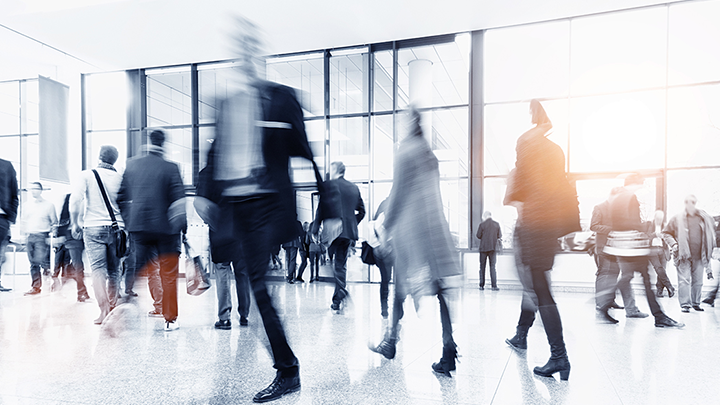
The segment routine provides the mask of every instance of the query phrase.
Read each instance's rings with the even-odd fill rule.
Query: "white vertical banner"
[[[68,162],[68,111],[69,87],[63,84],[39,75],[39,173],[40,179],[62,183],[69,183]]]

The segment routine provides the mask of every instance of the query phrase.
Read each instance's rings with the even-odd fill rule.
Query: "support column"
[[[432,106],[432,65],[432,61],[425,59],[417,59],[409,62],[409,100],[412,105],[419,109],[424,109]],[[421,113],[421,119],[423,134],[428,141],[432,145],[432,111],[426,111]]]
[[[483,204],[484,148],[484,113],[483,82],[483,45],[484,31],[477,31],[472,33],[471,42],[470,102],[470,163],[470,202],[469,206],[471,222],[469,232],[470,247],[474,249],[479,248],[479,242],[475,236],[475,232],[482,221]]]

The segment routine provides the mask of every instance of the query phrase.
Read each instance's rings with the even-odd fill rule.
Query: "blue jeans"
[[[218,302],[218,320],[230,320],[232,308],[231,283],[233,279],[236,281],[236,290],[238,298],[238,311],[241,318],[247,318],[249,313],[250,301],[250,285],[246,267],[243,260],[233,261],[232,265],[228,262],[215,264],[216,278],[216,287]]]
[[[115,307],[117,303],[119,282],[119,260],[116,255],[115,239],[110,226],[101,226],[97,227],[88,227],[84,229],[83,235],[86,251],[90,264],[93,281],[93,285],[97,302],[103,314],[106,314]]]
[[[47,233],[40,233],[36,234],[29,234],[27,238],[26,250],[27,250],[28,259],[31,265],[30,269],[32,280],[32,289],[40,289],[42,285],[42,277],[41,268],[48,270],[50,269],[50,265],[49,246],[47,241],[48,235]]]

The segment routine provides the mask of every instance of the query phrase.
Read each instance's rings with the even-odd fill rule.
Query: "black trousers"
[[[331,246],[334,250],[335,259],[334,262],[334,268],[335,288],[332,299],[332,302],[339,305],[345,298],[348,294],[347,289],[346,291],[347,264],[348,251],[352,240],[345,238],[338,238],[334,240]]]
[[[279,205],[276,196],[268,196],[245,201],[232,203],[232,218],[223,218],[223,220],[232,220],[234,225],[234,234],[239,239],[246,263],[250,283],[260,315],[271,347],[275,368],[282,373],[289,375],[298,374],[299,363],[288,343],[283,327],[266,286],[266,275],[269,268],[268,258],[271,254],[272,247],[274,243],[272,234],[275,223],[274,219]]]
[[[497,251],[490,251],[486,252],[480,252],[480,287],[485,287],[486,269],[486,265],[489,259],[491,283],[492,288],[497,288],[496,266],[497,256]]]
[[[300,249],[299,254],[300,252],[301,264],[297,272],[297,274],[296,278],[298,279],[302,279],[302,276],[308,264],[308,260],[309,252],[302,249]]]
[[[289,281],[295,278],[297,264],[296,263],[298,248],[296,247],[289,247],[285,249],[285,256],[287,267],[287,274],[286,279]]]
[[[389,286],[390,281],[392,277],[393,257],[381,258],[376,255],[375,257],[377,266],[380,272],[381,279],[380,284],[381,315],[384,317],[388,316],[388,308]]]

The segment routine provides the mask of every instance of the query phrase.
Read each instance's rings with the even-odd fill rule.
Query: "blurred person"
[[[534,368],[534,373],[547,378],[559,372],[562,380],[568,380],[570,371],[570,365],[564,341],[561,318],[551,292],[548,271],[552,270],[556,253],[558,249],[558,238],[573,232],[580,231],[579,216],[579,205],[575,189],[568,181],[565,170],[565,157],[561,148],[547,138],[553,126],[539,101],[533,99],[530,104],[531,123],[535,126],[519,137],[516,148],[517,156],[512,190],[505,198],[506,202],[522,203],[521,214],[522,222],[518,229],[518,238],[523,264],[529,267],[532,281],[533,290],[537,298],[537,304],[550,347],[551,357],[544,366]]]
[[[278,245],[274,247],[274,249],[271,254],[271,264],[272,270],[281,270],[282,268],[282,263],[279,256],[281,247],[278,243]]]
[[[285,260],[287,268],[286,279],[287,283],[293,284],[295,279],[297,264],[297,255],[301,245],[300,236],[298,236],[286,242],[281,245],[285,252]],[[296,221],[297,225],[300,230],[301,227],[300,222]]]
[[[31,184],[31,192],[34,199],[25,205],[23,215],[25,223],[25,229],[27,233],[27,242],[26,246],[28,258],[31,265],[30,269],[32,281],[31,289],[24,294],[26,295],[35,295],[41,293],[42,279],[42,269],[47,272],[51,270],[50,263],[50,247],[48,240],[56,231],[57,222],[57,217],[54,205],[42,197],[43,187],[38,181]]]
[[[657,210],[652,221],[648,221],[648,233],[651,237],[651,247],[652,251],[649,258],[652,266],[655,270],[657,275],[656,288],[658,297],[663,297],[663,289],[667,289],[669,298],[672,298],[675,294],[675,289],[667,275],[666,266],[671,257],[670,249],[663,237],[662,232],[665,225],[665,213],[661,210]]]
[[[714,307],[714,303],[718,293],[720,289],[720,277],[715,279],[713,288],[708,293],[705,298],[702,302]],[[720,260],[720,216],[713,217],[715,222],[716,236],[716,247],[713,251],[712,259]],[[707,278],[712,279],[710,276]]]
[[[461,272],[447,221],[444,215],[439,179],[439,162],[422,133],[420,112],[413,108],[410,112],[410,132],[402,142],[396,154],[393,185],[383,226],[393,241],[393,248],[396,254],[395,267],[395,296],[393,307],[392,325],[389,332],[378,346],[370,349],[389,359],[394,358],[399,334],[399,322],[404,315],[403,304],[408,294],[412,294],[417,307],[420,297],[428,295],[436,295],[439,301],[442,329],[443,351],[441,359],[432,365],[433,371],[451,377],[450,372],[456,369],[457,348],[453,336],[448,301],[449,295],[458,288]]]
[[[83,256],[84,244],[82,239],[73,237],[72,232],[70,214],[70,204],[71,194],[66,194],[60,216],[58,228],[58,245],[55,256],[55,269],[53,275],[53,291],[59,289],[68,279],[72,279],[76,281],[78,302],[85,302],[89,297],[84,281],[84,271]],[[62,271],[62,283],[57,280]]]
[[[160,265],[157,252],[155,249],[150,255],[149,262],[144,265],[141,269],[142,273],[147,275],[148,283],[148,287],[151,297],[153,300],[153,309],[148,312],[148,317],[159,318],[164,318],[163,313],[163,292],[162,279],[160,275]],[[130,243],[134,245],[134,240]]]
[[[341,311],[341,306],[346,300],[348,293],[346,288],[347,266],[347,261],[350,251],[351,245],[358,240],[358,225],[365,216],[365,207],[358,187],[345,179],[345,167],[344,163],[337,161],[331,163],[331,173],[327,188],[337,188],[339,194],[338,209],[340,213],[342,222],[342,231],[338,237],[332,241],[331,247],[334,255],[334,270],[335,288],[332,299],[331,309],[335,311]]]
[[[110,204],[119,226],[124,227],[123,217],[120,212],[117,197],[121,181],[121,176],[113,166],[118,159],[118,151],[114,146],[104,145],[100,148],[98,165],[95,169],[83,171],[74,185],[69,204],[73,237],[78,238],[82,235],[92,274],[93,288],[96,300],[100,310],[100,316],[93,322],[99,325],[117,305],[119,282],[119,259],[116,254],[116,241],[111,227],[112,221],[100,189],[99,181],[105,190]]]
[[[222,191],[218,185],[212,181],[210,172],[207,167],[200,170],[197,191],[197,195],[214,203],[219,209],[219,216],[225,220],[214,221],[212,210],[200,199],[195,199],[196,210],[201,217],[208,225],[212,224],[209,233],[211,256],[216,275],[216,289],[218,304],[218,321],[214,324],[215,329],[227,330],[231,329],[232,297],[231,290],[232,280],[235,280],[235,285],[238,301],[239,322],[241,326],[247,326],[250,306],[250,286],[247,269],[243,258],[240,244],[233,236],[233,222],[226,220],[232,217],[232,208],[222,197]]]
[[[179,272],[180,234],[185,233],[187,228],[185,190],[178,166],[164,158],[165,133],[161,130],[154,130],[149,134],[150,143],[147,154],[127,161],[117,198],[126,219],[128,231],[135,244],[136,266],[142,269],[151,263],[151,259],[157,257],[162,288],[162,313],[165,320],[164,331],[172,331],[178,329],[178,321],[177,280]]]
[[[475,236],[479,239],[480,263],[480,279],[479,286],[480,290],[484,290],[485,283],[486,267],[489,259],[491,283],[491,287],[493,291],[499,291],[497,284],[496,266],[498,247],[501,246],[502,233],[499,223],[492,219],[492,215],[490,211],[483,212],[483,221],[479,226]]]
[[[138,294],[134,290],[134,284],[137,277],[137,263],[135,249],[135,245],[131,239],[127,255],[122,262],[122,267],[124,275],[125,288],[124,290],[127,297],[138,297]]]
[[[694,195],[689,195],[684,199],[685,209],[671,219],[662,231],[674,257],[678,278],[678,299],[683,312],[688,313],[691,307],[697,311],[704,311],[700,306],[703,281],[703,270],[707,272],[708,278],[712,278],[712,270],[710,262],[715,244],[715,223],[712,217],[702,210],[696,209],[697,199]]]
[[[310,238],[309,251],[309,260],[310,264],[311,274],[310,282],[319,281],[320,258],[322,254],[322,249],[321,245],[319,241],[319,235],[313,235],[312,232],[308,232]]]
[[[296,282],[304,282],[302,276],[308,264],[309,253],[310,237],[311,232],[310,231],[308,222],[304,222],[302,226],[303,230],[300,237],[300,246],[299,251],[301,259],[301,264],[295,279]]]
[[[681,327],[685,325],[669,318],[662,310],[652,290],[649,274],[649,266],[650,242],[645,232],[647,228],[641,218],[639,202],[635,193],[643,186],[644,182],[642,175],[636,173],[630,175],[625,178],[623,190],[615,196],[611,202],[610,207],[612,222],[612,230],[604,251],[617,256],[621,277],[617,288],[629,288],[630,282],[636,272],[642,275],[645,293],[651,312],[655,319],[655,327]]]
[[[228,97],[219,103],[216,136],[208,155],[208,169],[211,181],[220,183],[223,198],[228,201],[232,215],[221,218],[233,223],[234,237],[239,241],[248,271],[251,286],[271,348],[276,376],[270,385],[255,395],[253,402],[267,402],[301,389],[299,363],[288,342],[281,322],[266,285],[266,277],[269,267],[268,259],[275,246],[299,236],[295,198],[289,170],[290,157],[303,157],[314,164],[304,125],[303,113],[294,90],[281,85],[261,80],[259,74],[264,65],[260,49],[261,44],[258,27],[246,19],[238,18],[238,31],[235,40],[239,61]],[[215,204],[205,199],[200,202],[211,206]],[[318,188],[323,185],[318,179]]]
[[[647,317],[636,306],[634,293],[629,284],[618,284],[618,278],[620,274],[620,270],[617,257],[609,254],[604,251],[609,235],[612,230],[612,220],[610,208],[612,199],[623,191],[623,187],[616,187],[611,190],[609,198],[594,207],[591,219],[590,230],[596,233],[596,254],[598,258],[598,270],[596,274],[596,307],[599,317],[611,323],[619,323],[616,319],[611,316],[609,312],[610,308],[623,309],[615,300],[619,286],[627,317]]]
[[[373,252],[377,266],[380,272],[381,279],[380,284],[380,292],[381,316],[386,320],[389,315],[388,310],[389,284],[392,277],[392,271],[395,259],[392,247],[392,241],[383,233],[385,229],[383,225],[387,214],[386,212],[389,204],[389,198],[387,198],[380,203],[373,219],[375,228],[370,231],[376,233],[376,237],[380,240],[380,244],[373,248]]]
[[[14,167],[9,161],[0,158],[0,278],[2,273],[2,265],[4,264],[6,256],[6,249],[10,239],[10,225],[15,223],[17,216],[18,207],[19,203],[17,177]],[[13,289],[3,287],[0,282],[0,292],[8,292]]]

